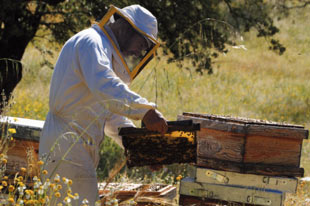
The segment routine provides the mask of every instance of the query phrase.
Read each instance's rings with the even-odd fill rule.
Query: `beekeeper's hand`
[[[166,120],[160,112],[156,110],[152,109],[151,109],[144,115],[143,120],[142,120],[148,130],[159,132],[163,135],[164,134],[167,132],[168,128],[168,126]]]

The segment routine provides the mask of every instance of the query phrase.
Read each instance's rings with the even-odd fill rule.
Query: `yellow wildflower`
[[[176,177],[176,180],[179,181],[183,178],[182,175],[180,175]]]
[[[47,175],[48,173],[48,171],[47,170],[43,170],[42,173],[43,175]]]
[[[28,200],[24,203],[26,203],[26,205],[33,205],[34,203],[34,201],[32,200]]]
[[[5,164],[7,163],[7,159],[2,159],[2,163]]]
[[[14,200],[11,196],[11,198],[8,198],[8,202],[12,204],[16,202]]]
[[[62,185],[58,184],[57,187],[58,190],[61,190],[62,189]]]
[[[21,166],[20,171],[24,173],[25,171],[26,173],[27,169],[23,167],[22,168]]]
[[[13,185],[10,185],[8,189],[9,192],[13,192],[15,188]]]
[[[4,188],[2,187],[4,186],[0,185],[0,191]]]
[[[4,180],[8,180],[8,176],[4,176],[3,178]]]
[[[7,186],[7,182],[6,181],[2,181],[2,184],[5,188]]]
[[[62,203],[58,203],[57,206],[63,206],[63,204]]]
[[[72,193],[72,190],[69,188],[68,187],[67,193]]]
[[[60,178],[59,174],[56,174],[54,178],[54,180],[56,183],[60,182]]]
[[[75,199],[75,196],[70,193],[66,194],[69,195],[67,196],[73,199]]]
[[[60,192],[56,192],[55,195],[55,197],[60,198],[58,197],[62,197],[61,196]]]
[[[9,128],[8,131],[9,133],[14,134],[16,133],[16,129],[14,128]]]
[[[69,198],[68,196],[64,198],[64,202],[66,203],[70,203],[71,201],[70,196]]]
[[[76,200],[79,199],[79,195],[80,194],[76,193],[75,192],[73,200],[74,199]]]
[[[46,200],[41,198],[40,200],[39,198],[39,202],[43,204],[47,201]]]
[[[62,178],[63,182],[67,184],[68,183],[68,179],[64,177]]]
[[[40,166],[44,164],[45,163],[41,160],[36,163]]]
[[[69,186],[70,184],[71,186],[73,182],[70,178],[68,181]]]

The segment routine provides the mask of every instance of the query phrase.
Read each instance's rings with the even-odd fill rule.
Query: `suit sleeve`
[[[119,131],[119,128],[124,127],[135,127],[135,125],[127,118],[126,117],[115,114],[114,114],[106,121],[104,131],[105,135],[106,135],[113,139],[119,146],[123,148],[122,139],[122,137],[118,135]]]
[[[133,119],[138,120],[142,119],[145,113],[150,109],[154,109],[156,106],[129,89],[128,86],[117,77],[112,68],[111,53],[109,53],[108,49],[103,47],[102,41],[97,40],[94,38],[88,37],[81,41],[78,46],[78,53],[77,55],[81,72],[85,83],[92,93],[103,107],[103,109],[107,110],[113,113]]]

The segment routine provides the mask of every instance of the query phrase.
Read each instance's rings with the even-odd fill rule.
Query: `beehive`
[[[195,178],[186,178],[181,181],[180,190],[180,195],[190,196],[195,197],[202,198],[201,202],[210,202],[202,199],[204,198],[221,201],[230,202],[242,203],[252,205],[278,206],[282,206],[285,200],[285,193],[280,191],[261,188],[251,188],[243,187],[236,185],[223,185],[195,182]]]
[[[178,120],[193,120],[194,123],[200,123],[200,129],[197,133],[196,139],[197,143],[197,165],[203,167],[219,170],[228,171],[251,174],[257,174],[275,176],[303,176],[304,172],[303,168],[300,168],[300,159],[303,139],[308,138],[308,132],[303,126],[277,123],[251,119],[226,117],[220,116],[189,113],[184,113],[178,116]]]
[[[40,134],[44,125],[44,121],[28,119],[11,117],[2,117],[0,120],[0,127],[2,128],[6,127],[15,129],[16,133],[12,134],[14,141],[11,148],[7,151],[8,160],[6,168],[6,173],[13,174],[19,171],[21,167],[27,168],[27,164],[30,160],[30,159],[34,160],[38,160],[38,153]]]

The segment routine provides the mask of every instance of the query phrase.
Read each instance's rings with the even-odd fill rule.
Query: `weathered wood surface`
[[[17,133],[13,134],[14,139],[15,138],[21,140],[28,140],[32,141],[39,142],[41,132],[43,128],[44,122],[45,121],[21,118],[11,117],[1,117],[0,120],[0,126],[2,129],[2,126],[7,125],[11,128],[15,128]]]
[[[185,113],[178,116],[178,120],[193,120],[194,123],[200,123],[201,130],[197,132],[197,164],[200,166],[236,172],[260,174],[267,175],[272,175],[303,176],[303,169],[299,169],[300,163],[301,152],[302,146],[302,141],[308,137],[308,132],[303,126],[297,125],[284,124],[273,122],[242,118],[223,117],[221,116],[196,114],[190,113]],[[288,169],[281,174],[283,167]]]
[[[285,199],[285,193],[278,191],[274,190],[253,188],[233,186],[220,185],[203,183],[199,183],[195,182],[193,178],[186,178],[181,181],[180,188],[180,195],[194,196],[197,197],[210,199],[221,200],[229,202],[234,202],[250,204],[257,205],[263,205],[282,206]]]
[[[248,124],[253,125],[251,124],[260,125],[278,126],[282,127],[282,126],[294,128],[299,128],[304,129],[304,126],[284,123],[275,122],[271,121],[263,120],[248,118],[240,117],[222,116],[217,115],[203,114],[196,113],[184,112],[183,115],[185,116],[189,116],[206,119],[230,123]]]
[[[254,163],[260,164],[283,165],[299,167],[300,163],[302,140],[286,138],[278,138],[266,136],[258,136],[229,132],[225,132],[221,130],[209,129],[202,127],[198,133],[197,131],[197,157],[210,158],[235,162]]]
[[[192,196],[184,195],[180,195],[179,202],[179,206],[254,206],[250,204],[249,204],[233,202],[229,202],[221,200],[217,200],[205,198],[196,197]]]
[[[243,156],[242,157],[243,151],[243,145],[245,144],[245,140],[242,135],[243,134],[238,133],[226,132],[219,130],[201,128],[197,133],[197,156],[200,157],[225,160],[230,160],[234,162],[242,162]]]
[[[243,163],[252,163],[274,165],[285,165],[295,167],[299,167],[301,154],[302,140],[298,139],[290,138],[282,138],[280,139],[268,136],[260,136],[248,135],[246,138],[245,151]]]
[[[38,159],[39,140],[42,129],[43,129],[44,121],[28,119],[11,117],[0,117],[0,128],[12,128],[16,129],[16,133],[12,134],[14,141],[10,143],[14,146],[10,146],[8,152],[7,151],[8,161],[6,167],[6,173],[10,174],[14,174],[19,171],[21,167],[28,168],[28,163],[35,163]]]
[[[101,199],[102,204],[105,205],[108,200],[112,197],[117,199],[119,205],[128,206],[128,200],[135,198],[138,206],[147,205],[162,205],[159,203],[167,203],[171,204],[176,196],[176,187],[171,185],[157,184],[143,184],[127,183],[121,182],[123,183],[111,183],[106,187],[106,183],[99,183],[98,185],[99,195]]]
[[[294,178],[281,177],[273,176],[268,176],[248,174],[243,174],[232,172],[215,170],[204,168],[196,167],[192,169],[194,169],[194,173],[193,177],[196,178],[196,182],[225,185],[232,186],[237,185],[243,187],[251,187],[278,190],[283,192],[296,193],[298,183],[298,179],[294,177]]]
[[[168,132],[164,135],[154,132],[150,131],[145,128],[122,128],[119,133],[122,136],[123,144],[125,148],[125,154],[127,157],[127,167],[150,165],[156,165],[178,163],[191,163],[196,162],[196,130],[199,130],[199,125],[193,125],[191,121],[190,122],[186,121],[188,125],[184,124],[184,122],[179,122],[179,126],[173,123],[169,123],[169,127]]]
[[[282,166],[272,165],[254,164],[244,163],[240,163],[229,161],[225,161],[217,159],[211,159],[205,158],[199,157],[201,158],[197,158],[197,166],[213,169],[218,170],[228,171],[241,173],[248,174],[255,174],[271,176],[297,177],[303,177],[304,173],[304,169],[302,168],[294,167]]]
[[[28,164],[31,163],[36,163],[38,159],[38,152],[39,144],[38,142],[23,140],[15,140],[14,146],[8,150],[7,157],[8,155],[8,161],[6,167],[6,173],[9,174],[14,174],[19,171],[21,167],[28,168]]]

